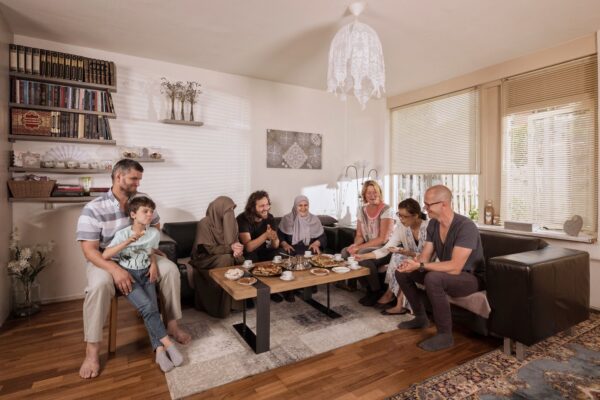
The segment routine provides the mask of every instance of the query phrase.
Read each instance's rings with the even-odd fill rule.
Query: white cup
[[[273,262],[276,263],[280,263],[282,261],[282,257],[278,255],[276,255],[275,257],[274,255]]]
[[[285,280],[289,280],[293,279],[293,275],[292,271],[283,271],[281,277]]]
[[[304,257],[310,257],[312,256],[312,252],[310,251],[305,251],[304,253]]]
[[[341,261],[342,259],[342,255],[338,253],[334,254],[334,259],[337,261]]]
[[[243,266],[244,268],[248,268],[252,267],[252,260],[246,260],[243,262]]]
[[[351,263],[355,261],[355,258],[353,256],[349,256],[347,259],[348,262]]]
[[[357,261],[354,260],[350,262],[349,265],[348,265],[350,269],[356,269],[360,268],[360,267]]]

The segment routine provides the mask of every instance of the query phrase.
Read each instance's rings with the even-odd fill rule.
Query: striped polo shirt
[[[76,241],[98,241],[101,249],[106,248],[112,240],[116,232],[132,224],[129,217],[120,207],[119,200],[114,196],[112,189],[91,201],[85,205],[78,220],[76,236]],[[160,217],[155,209],[151,225],[155,225],[159,223]],[[147,196],[146,194],[138,192],[131,197]]]

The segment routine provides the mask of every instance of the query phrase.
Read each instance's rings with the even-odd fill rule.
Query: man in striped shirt
[[[87,262],[86,268],[87,280],[86,295],[83,308],[84,338],[86,344],[86,356],[80,368],[80,377],[85,378],[93,378],[99,375],[99,352],[102,339],[102,329],[108,313],[111,300],[115,293],[115,287],[126,295],[131,292],[133,279],[127,271],[121,268],[115,262],[102,259],[102,251],[111,241],[117,231],[131,224],[129,217],[124,210],[129,199],[138,195],[137,190],[142,178],[143,166],[134,160],[124,159],[115,164],[111,175],[113,184],[110,191],[87,204],[83,209],[78,221],[76,237],[80,244]],[[177,320],[181,318],[180,291],[180,278],[177,266],[165,257],[157,255],[157,261],[159,272],[159,287],[164,299],[168,333],[181,343],[189,343],[190,335],[179,328]],[[159,217],[155,210],[151,225],[160,229]]]

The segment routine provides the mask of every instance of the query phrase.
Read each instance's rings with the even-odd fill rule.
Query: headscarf
[[[194,246],[195,250],[199,244],[212,245],[230,245],[238,241],[238,227],[234,212],[235,204],[231,198],[224,196],[219,196],[209,204],[206,212],[206,216],[200,220],[197,226],[196,236]]]
[[[316,238],[322,235],[324,231],[323,227],[318,217],[310,213],[303,217],[298,214],[297,209],[298,204],[303,201],[309,202],[307,196],[300,195],[295,198],[292,212],[283,216],[279,228],[280,230],[287,235],[292,235],[292,246],[302,241],[305,245],[309,245],[311,239]]]

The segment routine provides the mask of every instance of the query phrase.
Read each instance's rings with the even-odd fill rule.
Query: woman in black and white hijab
[[[306,196],[300,195],[295,198],[292,212],[285,215],[280,222],[278,232],[281,241],[280,245],[287,253],[301,255],[308,250],[315,254],[320,254],[321,250],[326,247],[326,235],[322,225],[318,217],[309,212],[309,201]]]

